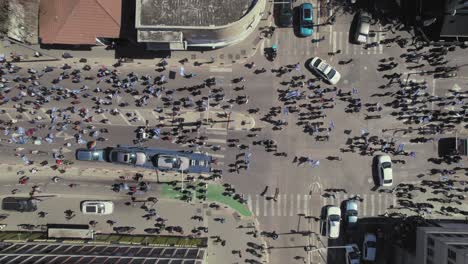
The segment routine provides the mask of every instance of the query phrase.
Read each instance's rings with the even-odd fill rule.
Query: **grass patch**
[[[246,205],[241,203],[238,201],[229,196],[228,196],[223,195],[225,189],[223,186],[219,185],[208,185],[207,196],[207,200],[210,201],[218,202],[226,205],[230,207],[236,211],[240,214],[247,217],[252,215],[252,214]]]
[[[166,183],[165,182],[162,186],[161,198],[172,199],[178,199],[182,196],[180,192],[173,189],[173,186],[170,185]]]

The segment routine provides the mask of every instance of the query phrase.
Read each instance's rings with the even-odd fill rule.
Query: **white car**
[[[360,264],[360,252],[358,247],[357,244],[347,244],[345,248],[346,252],[346,264]]]
[[[382,186],[387,187],[392,186],[393,182],[392,163],[391,158],[387,155],[381,155],[379,156],[378,157],[378,168],[379,184]]]
[[[327,220],[327,230],[328,238],[333,239],[335,239],[339,237],[340,229],[340,225],[341,211],[339,207],[335,206],[331,206],[327,208],[326,222]]]
[[[318,57],[314,57],[311,61],[309,65],[309,67],[319,74],[319,75],[330,83],[330,84],[335,85],[338,83],[341,77],[340,73],[337,71],[324,60]]]
[[[114,205],[112,201],[83,201],[81,207],[82,213],[85,214],[104,215],[108,215],[113,213]]]
[[[370,261],[375,261],[376,259],[376,246],[377,248],[376,238],[375,234],[370,233],[366,233],[364,238],[363,247],[363,257],[362,255],[363,260]]]

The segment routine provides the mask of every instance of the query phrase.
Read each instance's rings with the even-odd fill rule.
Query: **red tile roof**
[[[39,12],[39,35],[41,39],[41,43],[48,44],[96,44],[95,37],[101,37],[118,38],[120,32],[121,0],[41,0]]]

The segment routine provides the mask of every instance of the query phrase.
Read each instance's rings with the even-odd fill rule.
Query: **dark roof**
[[[468,37],[468,12],[462,13],[461,14],[459,9],[456,15],[455,16],[447,15],[444,16],[444,20],[442,26],[440,36],[443,37]]]
[[[173,0],[169,1],[165,0],[137,0],[137,12],[139,12],[139,21],[136,22],[143,26],[164,26],[197,27],[220,26],[232,23],[240,19],[246,13],[255,0]],[[138,6],[141,6],[140,10],[138,10]]]
[[[39,35],[41,39],[41,43],[48,44],[84,44],[95,45],[97,37],[118,38],[120,33],[121,1],[116,0],[41,0],[39,11]]]

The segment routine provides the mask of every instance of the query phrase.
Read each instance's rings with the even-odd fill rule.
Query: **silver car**
[[[370,14],[366,12],[360,12],[358,16],[357,25],[355,35],[355,41],[358,43],[367,43],[368,35],[369,35],[371,18]]]

